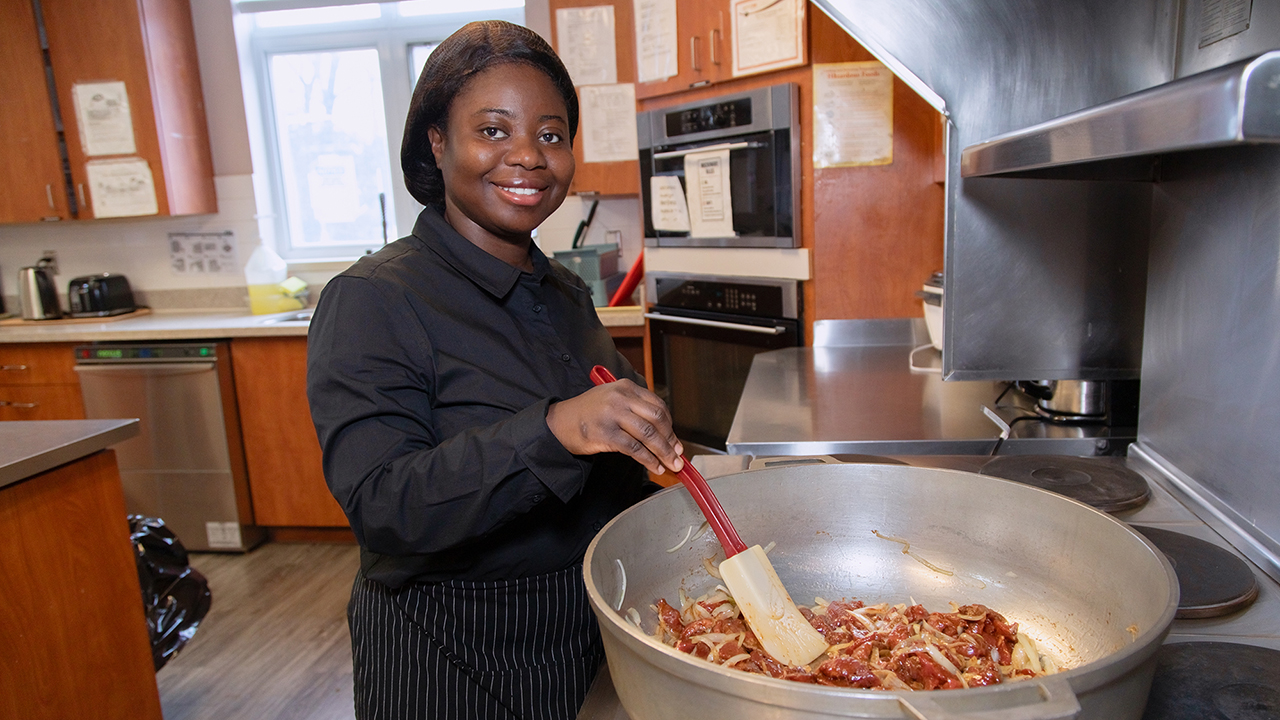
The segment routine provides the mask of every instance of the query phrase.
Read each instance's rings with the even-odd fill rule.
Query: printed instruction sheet
[[[608,84],[617,84],[617,70],[614,7],[607,5],[590,7],[562,8],[556,10],[556,30],[557,51],[576,86]]]
[[[651,221],[655,230],[675,232],[690,232],[690,222],[685,193],[678,176],[662,176],[656,175],[650,177]]]
[[[734,77],[801,65],[805,63],[805,10],[807,3],[803,0],[736,0],[732,3],[733,73]]]
[[[176,232],[168,234],[170,249],[170,266],[173,273],[180,274],[210,274],[233,273],[238,274],[241,270],[237,255],[237,244],[233,232],[228,230],[220,232],[190,233]]]
[[[687,196],[690,215],[691,237],[734,237],[729,169],[729,148],[712,151],[688,154],[684,157]]]
[[[126,158],[122,159],[88,161],[85,166],[94,218],[124,217],[154,215],[158,213],[158,204],[152,172],[146,160],[141,158]]]
[[[581,103],[581,123],[584,161],[588,163],[638,160],[638,141],[635,109],[636,105],[634,85],[629,83],[610,85],[583,86],[579,92]]]
[[[123,80],[72,84],[72,95],[76,121],[84,154],[89,157],[108,155],[130,155],[137,152],[126,86]]]
[[[661,80],[674,76],[678,71],[678,48],[676,0],[634,0],[634,9],[638,82],[647,82]]]
[[[814,91],[814,168],[892,164],[893,143],[893,73],[878,61],[813,65]]]

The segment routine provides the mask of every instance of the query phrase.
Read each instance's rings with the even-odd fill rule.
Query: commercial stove
[[[809,463],[890,463],[976,472],[1034,485],[1094,506],[1133,526],[1166,554],[1178,575],[1182,598],[1177,615],[1160,654],[1144,720],[1280,720],[1280,583],[1238,549],[1248,547],[1247,541],[1219,525],[1217,531],[1193,512],[1194,503],[1138,452],[1126,457],[1077,457],[1053,455],[851,455],[755,458],[742,455],[695,456],[692,463],[708,478],[754,469]],[[624,720],[628,716],[618,703],[606,667],[581,710],[579,720]]]

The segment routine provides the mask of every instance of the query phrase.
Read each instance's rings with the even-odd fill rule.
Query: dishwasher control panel
[[[139,344],[118,343],[120,344],[99,344],[80,346],[74,349],[76,361],[80,363],[143,362],[165,362],[206,361],[216,359],[216,345],[212,343]]]

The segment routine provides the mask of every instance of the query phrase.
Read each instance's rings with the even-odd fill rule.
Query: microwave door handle
[[[678,150],[662,152],[653,154],[653,159],[660,159],[682,157],[694,153],[712,152],[722,150],[733,150],[759,146],[759,143],[745,142],[727,143],[723,143]]]
[[[671,322],[742,331],[770,335],[779,335],[785,332],[785,328],[777,326],[767,327],[685,317],[667,315],[659,313],[645,313],[644,317],[651,319]]]

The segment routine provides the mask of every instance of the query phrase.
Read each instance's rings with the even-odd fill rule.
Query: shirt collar
[[[497,299],[506,296],[523,275],[529,275],[540,284],[550,269],[549,261],[535,242],[531,244],[530,251],[533,268],[533,273],[526,273],[485,251],[462,236],[433,208],[427,207],[422,210],[415,225],[413,235],[437,252],[444,260]]]

